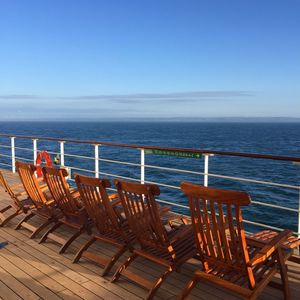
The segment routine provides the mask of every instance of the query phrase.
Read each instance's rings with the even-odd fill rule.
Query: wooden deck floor
[[[0,227],[0,242],[7,241],[8,245],[0,250],[0,299],[81,299],[142,299],[148,294],[146,290],[122,278],[116,283],[110,283],[113,270],[105,279],[99,275],[102,269],[95,264],[83,259],[77,264],[72,264],[72,259],[76,251],[89,236],[81,236],[63,256],[58,254],[59,246],[50,241],[40,244],[35,240],[29,239],[29,232],[25,229],[15,230],[16,219],[4,227]],[[199,267],[199,262],[191,261],[183,266],[181,272],[172,274],[157,292],[155,299],[177,299],[186,283],[192,275],[194,270]],[[234,295],[205,283],[199,283],[192,293],[189,299],[240,299]],[[300,266],[289,262],[289,271],[292,299],[300,299]],[[131,266],[138,272],[149,279],[153,278],[160,270],[148,262],[141,259]],[[268,286],[258,299],[283,299],[282,292]],[[11,202],[5,192],[1,188],[0,193],[0,208]],[[110,253],[109,247],[99,244],[94,247],[96,251],[106,254]],[[18,177],[10,172],[4,171],[10,182],[14,183],[18,182]],[[60,235],[68,235],[68,231],[62,227]],[[128,255],[124,255],[120,261],[124,261]]]

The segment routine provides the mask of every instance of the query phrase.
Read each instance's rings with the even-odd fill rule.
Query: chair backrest
[[[75,214],[78,212],[79,208],[74,198],[71,194],[69,186],[66,179],[68,173],[66,169],[62,168],[43,167],[42,170],[44,179],[48,186],[50,192],[54,200],[58,206],[65,215]]]
[[[3,174],[0,170],[0,186],[2,186],[9,195],[13,201],[15,206],[18,208],[21,208],[22,206],[19,200],[16,195],[13,191],[3,175]]]
[[[47,200],[41,189],[40,189],[38,181],[35,175],[36,167],[33,165],[26,163],[18,161],[16,161],[16,168],[20,177],[20,178],[25,190],[30,198],[33,202],[35,206],[39,208],[44,207],[47,201]]]
[[[165,248],[169,243],[166,230],[163,225],[159,213],[158,206],[154,198],[160,194],[160,190],[157,185],[132,183],[123,181],[115,180],[115,184],[124,209],[124,211],[130,227],[142,247],[146,247]]]
[[[107,192],[107,188],[111,187],[110,181],[106,179],[102,179],[74,174],[77,187],[80,193],[81,199],[88,214],[90,219],[92,219],[98,230],[102,234],[109,234],[113,232],[121,232],[119,223],[117,215],[114,210],[109,199]]]
[[[211,266],[218,266],[227,270],[233,270],[248,276],[249,284],[254,286],[252,269],[246,265],[249,260],[249,256],[243,227],[242,218],[241,206],[245,206],[249,205],[251,201],[250,197],[247,193],[235,191],[224,190],[206,187],[189,183],[183,182],[181,188],[188,198],[189,202],[191,217],[195,235],[196,244],[203,264],[204,270],[209,270]]]

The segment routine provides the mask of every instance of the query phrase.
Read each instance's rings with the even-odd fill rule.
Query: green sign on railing
[[[202,154],[201,153],[186,151],[167,150],[155,149],[145,149],[145,154],[163,155],[179,157],[186,158],[201,158],[202,156]]]

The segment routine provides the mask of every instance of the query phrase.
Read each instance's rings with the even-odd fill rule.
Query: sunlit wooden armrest
[[[118,193],[116,193],[108,195],[109,199],[112,200],[120,198],[119,197]]]
[[[121,200],[119,198],[115,198],[113,199],[112,199],[110,203],[111,203],[112,206],[119,206],[119,209],[120,207],[123,211],[123,205],[122,207]]]
[[[41,191],[43,191],[43,192],[47,190],[48,190],[48,188],[47,184],[40,186]]]
[[[79,191],[75,190],[71,191],[71,194],[73,198],[80,198],[80,194]]]
[[[47,206],[51,206],[56,202],[54,200],[50,200],[45,203]]]
[[[288,230],[284,230],[276,236],[257,253],[247,264],[248,266],[252,267],[264,261],[273,254],[275,250],[283,244],[288,238],[288,237],[292,235],[292,231]]]

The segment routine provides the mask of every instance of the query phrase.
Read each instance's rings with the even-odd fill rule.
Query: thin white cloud
[[[254,96],[254,92],[244,91],[194,91],[192,92],[162,93],[139,93],[125,94],[105,95],[103,94],[95,95],[63,96],[50,96],[23,94],[16,94],[0,95],[0,99],[7,100],[35,100],[39,99],[66,100],[80,100],[95,101],[104,100],[114,101],[119,103],[123,101],[124,103],[133,102],[157,100],[164,101],[197,101],[213,99],[222,99],[226,100],[230,98],[245,97],[250,97]]]

